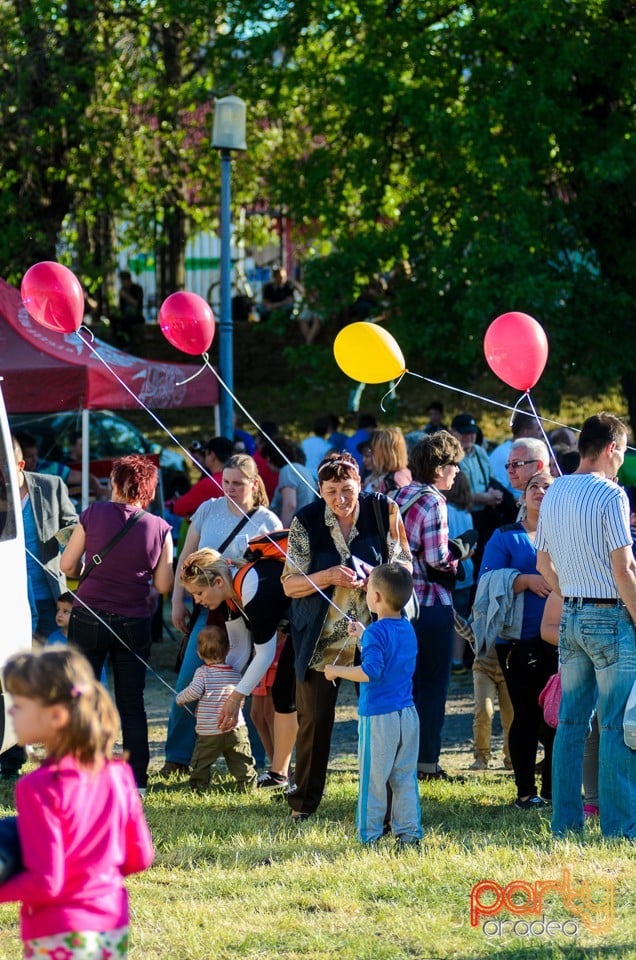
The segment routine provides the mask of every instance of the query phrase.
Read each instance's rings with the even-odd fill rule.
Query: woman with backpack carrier
[[[192,680],[195,671],[202,663],[197,652],[198,633],[207,621],[207,612],[196,606],[190,617],[184,601],[184,585],[180,575],[185,560],[199,549],[210,548],[229,560],[242,560],[249,539],[260,534],[281,530],[281,521],[268,507],[269,500],[254,460],[246,454],[235,454],[223,466],[223,496],[206,501],[194,513],[177,566],[172,601],[172,617],[175,628],[186,634],[176,687],[179,691],[186,688]],[[192,713],[173,702],[170,712],[165,752],[166,761],[160,772],[163,777],[188,770],[195,742],[195,721]]]
[[[274,659],[277,645],[277,632],[281,620],[285,617],[289,602],[283,591],[281,579],[283,553],[279,560],[268,555],[239,566],[232,564],[217,551],[203,548],[188,556],[183,562],[180,574],[181,585],[191,594],[195,602],[205,609],[219,611],[229,638],[230,646],[225,663],[243,674],[242,679],[226,699],[219,714],[219,727],[223,733],[234,728],[245,700],[262,680]],[[264,543],[263,552],[269,555],[266,540],[275,543],[277,537],[288,536],[286,531],[260,537]]]
[[[85,654],[98,679],[108,656],[113,670],[116,704],[120,715],[124,750],[128,751],[138,789],[146,791],[149,756],[147,721],[143,697],[147,664],[151,643],[151,585],[161,594],[168,592],[173,584],[173,548],[170,527],[166,520],[145,511],[155,494],[158,478],[158,468],[146,457],[131,455],[115,461],[111,475],[112,495],[110,502],[95,502],[83,511],[61,559],[61,570],[71,578],[80,574],[82,555],[86,558],[69,624],[68,641]]]

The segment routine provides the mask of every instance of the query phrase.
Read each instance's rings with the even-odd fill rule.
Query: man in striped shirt
[[[582,831],[584,820],[581,792],[584,743],[592,711],[597,705],[600,731],[599,766],[599,800],[601,829],[604,836],[636,838],[636,754],[624,744],[622,715],[636,675],[636,563],[632,551],[629,501],[614,479],[625,457],[627,427],[615,417],[602,412],[585,421],[579,439],[581,462],[576,473],[556,479],[542,501],[536,538],[537,568],[553,589],[563,595],[564,605],[559,638],[562,697],[553,755],[553,833],[559,837],[569,830]]]

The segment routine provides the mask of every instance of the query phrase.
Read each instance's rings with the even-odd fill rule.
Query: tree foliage
[[[492,318],[507,309],[526,310],[547,326],[551,349],[547,380],[556,388],[574,365],[602,381],[620,376],[629,391],[629,365],[623,343],[633,335],[636,288],[634,105],[636,49],[636,5],[628,0],[518,0],[514,3],[437,0],[306,0],[302,3],[192,0],[0,1],[0,117],[3,122],[0,261],[4,274],[16,278],[32,260],[52,255],[65,217],[101,230],[116,217],[135,239],[179,249],[188,230],[216,222],[218,163],[208,141],[213,96],[236,93],[249,103],[248,154],[235,162],[234,199],[249,205],[261,198],[290,213],[298,250],[319,288],[324,312],[337,313],[371,278],[393,275],[387,320],[417,370],[440,373],[452,369],[467,374],[480,363],[483,332]]]

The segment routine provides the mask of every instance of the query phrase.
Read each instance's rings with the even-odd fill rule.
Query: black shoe
[[[465,778],[461,776],[453,776],[446,773],[442,768],[438,768],[437,770],[432,772],[422,771],[418,771],[417,776],[418,780],[423,782],[434,781],[457,782],[464,782]]]
[[[261,774],[257,779],[257,788],[275,788],[284,789],[288,787],[289,783],[288,778],[283,775],[270,770]]]
[[[189,765],[178,763],[170,761],[166,761],[159,772],[159,776],[166,777],[178,774],[185,774],[189,773]]]
[[[300,812],[292,811],[291,815],[291,819],[293,823],[299,823],[308,821],[310,817],[310,814],[306,812]]]
[[[549,806],[549,802],[538,796],[535,796],[522,800],[518,797],[514,802],[514,807],[518,809],[527,810],[535,809],[536,810],[542,809]]]

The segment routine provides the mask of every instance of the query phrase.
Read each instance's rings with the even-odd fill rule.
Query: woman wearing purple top
[[[62,571],[74,578],[80,574],[82,555],[86,554],[86,564],[97,554],[103,554],[102,562],[92,565],[79,584],[69,626],[68,640],[84,653],[98,677],[108,656],[112,664],[116,704],[121,718],[123,746],[128,753],[138,788],[146,788],[149,757],[147,722],[143,697],[147,661],[151,643],[152,586],[161,594],[170,591],[173,584],[172,558],[173,548],[169,524],[165,520],[144,511],[154,496],[158,478],[157,468],[146,457],[131,455],[115,461],[111,475],[112,497],[110,502],[94,502],[82,514],[61,559]],[[135,514],[141,515],[109,550],[104,550]]]

